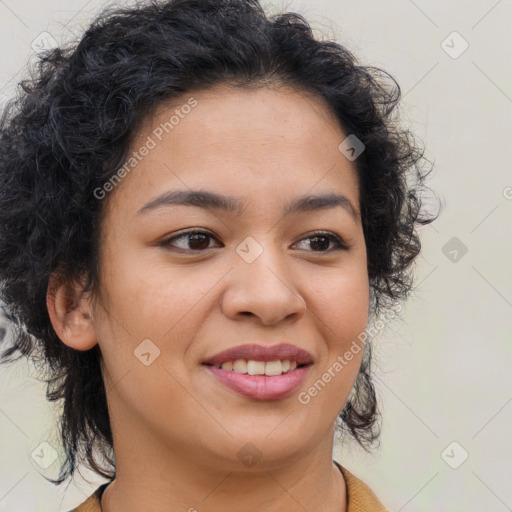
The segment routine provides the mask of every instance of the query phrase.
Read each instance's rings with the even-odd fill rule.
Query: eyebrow
[[[143,214],[153,210],[170,206],[191,206],[208,209],[225,211],[240,216],[246,211],[246,204],[234,197],[202,190],[175,190],[173,191],[168,191],[151,200],[138,210],[137,215]],[[340,207],[344,209],[357,221],[359,215],[351,201],[346,196],[338,194],[329,193],[321,195],[305,195],[294,199],[285,205],[283,212],[284,216],[293,214],[330,209]]]

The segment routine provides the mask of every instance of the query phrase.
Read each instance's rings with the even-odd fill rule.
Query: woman
[[[423,215],[420,194],[426,174],[422,169],[423,155],[410,134],[399,127],[395,113],[401,91],[393,79],[378,69],[361,66],[343,45],[315,39],[306,21],[294,12],[268,17],[255,0],[170,0],[105,13],[92,24],[76,47],[55,50],[42,57],[37,74],[3,116],[0,143],[0,277],[7,316],[18,327],[14,349],[5,351],[4,359],[31,355],[41,347],[50,373],[48,399],[63,399],[62,440],[67,459],[55,484],[72,475],[80,461],[110,480],[76,510],[110,512],[143,510],[234,511],[386,511],[372,490],[331,457],[335,430],[345,431],[368,450],[379,440],[379,415],[371,374],[371,346],[367,327],[383,313],[399,306],[412,287],[411,264],[421,249],[416,227],[434,220]]]

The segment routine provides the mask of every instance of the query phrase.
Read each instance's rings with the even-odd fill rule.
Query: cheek
[[[323,323],[327,340],[343,344],[349,339],[356,338],[358,334],[366,328],[369,314],[369,282],[367,273],[364,265],[356,265],[337,272],[327,272],[323,275],[316,275],[314,283],[309,283],[306,291],[310,308],[318,319]]]
[[[330,327],[330,335],[328,339],[334,339],[337,344],[341,344],[340,349],[343,349],[347,342],[354,340],[365,330],[368,321],[369,305],[369,295],[367,284],[361,283],[361,285],[350,287],[345,287],[342,292],[334,294],[331,302],[324,304],[324,316],[326,324]]]
[[[182,266],[171,267],[158,247],[151,247],[142,251],[136,246],[131,247],[128,243],[124,244],[125,249],[121,251],[121,240],[113,239],[106,250],[104,260],[101,279],[104,284],[104,289],[108,290],[108,301],[113,315],[132,337],[162,337],[204,296],[204,289],[208,284],[208,280],[196,278],[193,269]]]
[[[321,333],[325,341],[318,368],[308,384],[298,395],[298,401],[308,412],[310,418],[324,418],[318,421],[319,424],[327,418],[332,422],[343,408],[355,381],[360,367],[364,346],[361,340],[367,326],[369,307],[369,284],[366,273],[363,271],[358,273],[350,273],[339,275],[337,279],[318,280],[315,286],[310,289],[314,291],[314,297],[310,301],[311,307],[316,306],[314,313],[317,328]]]
[[[315,410],[323,411],[334,418],[343,407],[358,374],[364,347],[364,334],[368,323],[369,305],[369,282],[366,267],[365,258],[359,255],[336,272],[325,273],[324,277],[317,275],[313,286],[309,287],[310,294],[309,302],[315,316],[317,329],[321,332],[325,342],[318,371],[314,378],[310,388],[304,390],[301,403],[307,404]]]
[[[229,268],[214,267],[206,262],[196,265],[171,266],[158,250],[147,250],[148,257],[142,261],[140,254],[125,252],[118,258],[114,265],[105,266],[103,276],[104,287],[108,290],[108,298],[105,302],[105,308],[108,312],[99,323],[100,341],[109,363],[108,368],[118,376],[130,369],[137,368],[141,365],[134,355],[142,350],[141,344],[145,343],[158,354],[157,366],[171,367],[180,374],[186,373],[186,350],[197,335],[212,305],[210,293],[218,286],[219,279]]]

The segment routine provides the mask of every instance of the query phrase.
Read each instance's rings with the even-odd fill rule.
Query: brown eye
[[[210,239],[209,235],[202,233],[192,233],[185,236],[190,238],[188,238],[188,242],[191,249],[196,250],[206,249],[209,245]]]
[[[299,242],[310,241],[306,245],[306,247],[314,252],[331,252],[334,250],[346,250],[349,248],[342,240],[339,236],[332,233],[321,232],[317,232],[311,236],[303,239]],[[333,243],[335,247],[330,248],[331,243]]]
[[[324,236],[317,236],[315,237],[311,237],[310,240],[310,247],[314,250],[319,250],[321,251],[329,249],[329,247],[331,243],[331,241],[328,237]]]
[[[212,234],[201,231],[190,231],[165,240],[160,243],[160,245],[171,250],[175,248],[179,251],[203,251],[210,248],[210,241],[214,238]]]

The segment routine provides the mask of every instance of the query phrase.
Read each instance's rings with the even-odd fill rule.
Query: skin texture
[[[356,377],[362,350],[306,405],[298,400],[298,392],[306,390],[344,354],[367,325],[369,294],[365,244],[359,213],[356,167],[337,148],[347,135],[322,100],[306,92],[274,87],[251,90],[218,86],[189,95],[160,109],[142,125],[132,148],[140,149],[154,129],[192,96],[198,103],[103,200],[108,202],[102,229],[100,268],[101,296],[88,295],[68,300],[78,290],[65,283],[56,284],[48,298],[49,315],[61,341],[78,350],[86,350],[99,343],[103,357],[103,372],[114,439],[116,478],[103,494],[102,507],[106,512],[157,511],[288,511],[318,510],[342,512],[347,507],[343,478],[332,462],[334,421],[346,401]],[[222,350],[250,342],[270,346],[288,342],[311,352],[314,362],[301,389],[280,401],[256,401],[238,394],[216,380],[201,363]],[[243,201],[247,209],[242,215],[187,206],[169,206],[137,214],[144,205],[165,191],[199,189],[233,196]],[[333,193],[346,195],[356,210],[356,218],[340,207],[283,216],[283,205],[299,195]],[[191,245],[188,236],[173,240],[176,250],[158,244],[191,227],[214,235],[201,244]],[[251,264],[242,259],[235,249],[250,235],[264,250]],[[159,348],[161,354],[147,367],[133,353],[145,338]],[[309,241],[319,229],[339,235],[350,248],[337,251],[335,241],[322,240],[320,249],[311,248]],[[248,468],[236,455],[250,442],[258,449],[258,463]],[[200,252],[189,248],[210,246]]]

